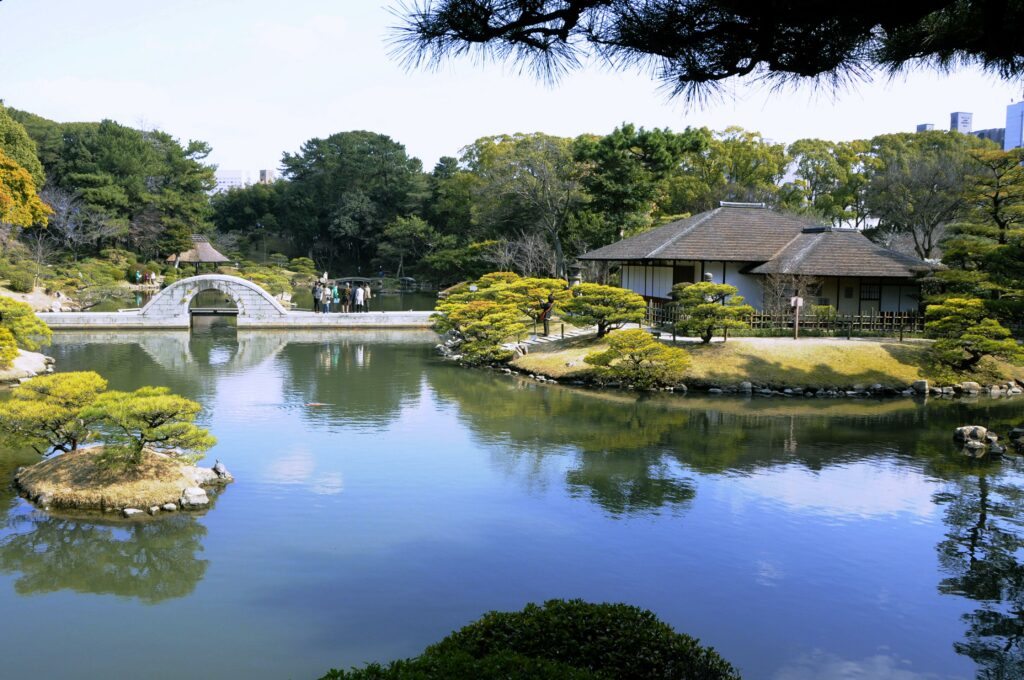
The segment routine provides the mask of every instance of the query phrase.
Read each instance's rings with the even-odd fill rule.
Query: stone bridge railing
[[[318,328],[322,329],[369,328],[403,328],[426,329],[431,327],[430,312],[381,312],[338,314],[317,314],[307,311],[290,311],[257,284],[237,277],[211,274],[192,277],[177,281],[158,293],[140,310],[107,313],[101,312],[67,312],[37,313],[37,315],[54,329],[130,329],[189,328],[191,324],[190,305],[195,295],[206,290],[216,290],[234,302],[238,309],[237,324],[240,328]]]

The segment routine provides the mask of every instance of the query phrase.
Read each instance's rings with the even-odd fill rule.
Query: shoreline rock
[[[981,387],[978,383],[963,383],[941,387],[933,386],[926,380],[918,380],[909,385],[899,387],[877,383],[870,386],[861,385],[818,387],[801,387],[797,385],[761,383],[747,379],[733,385],[715,384],[695,384],[658,388],[651,391],[664,391],[682,393],[704,393],[710,395],[730,395],[744,398],[769,397],[842,398],[851,399],[874,398],[903,398],[926,399],[930,396],[938,398],[974,398],[985,396],[996,398],[1014,397],[1024,393],[1024,384],[1013,381],[1004,384]],[[536,372],[531,373],[502,362],[487,367],[507,375],[519,376],[544,384],[558,384],[558,380]],[[635,389],[615,382],[602,382],[582,377],[575,377],[565,383],[574,386],[602,389]]]

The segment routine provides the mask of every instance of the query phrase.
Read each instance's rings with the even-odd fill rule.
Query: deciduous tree
[[[487,225],[491,233],[500,234],[534,232],[544,235],[555,253],[555,268],[550,274],[560,278],[566,276],[566,256],[563,242],[569,214],[585,200],[580,177],[573,158],[570,140],[539,133],[529,134],[502,135],[478,140],[466,150],[462,161],[480,178],[475,190],[475,203],[478,207],[480,220]]]
[[[929,131],[878,136],[872,142],[872,146],[879,159],[880,167],[872,176],[867,188],[867,202],[872,214],[879,219],[879,230],[908,234],[912,238],[916,255],[923,259],[936,257],[945,226],[959,217],[964,204],[964,182],[970,160],[967,151],[983,143],[975,137],[953,132]]]

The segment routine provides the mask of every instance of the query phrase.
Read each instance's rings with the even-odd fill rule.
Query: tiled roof
[[[932,269],[931,265],[914,257],[887,249],[871,241],[858,231],[850,229],[817,228],[804,231],[773,259],[751,270],[755,274],[781,273],[820,276],[854,276],[900,278],[911,278],[917,273]]]
[[[806,218],[763,208],[759,204],[743,205],[727,205],[683,219],[587,253],[579,258],[585,260],[613,260],[617,261],[653,259],[742,261],[747,262],[764,262],[770,259],[806,228],[815,224]]]

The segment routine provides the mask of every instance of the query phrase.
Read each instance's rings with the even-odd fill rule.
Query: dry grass
[[[51,494],[53,507],[98,510],[106,508],[141,508],[177,502],[184,488],[194,486],[194,482],[183,475],[181,463],[160,454],[147,453],[138,468],[127,472],[117,468],[113,469],[96,464],[101,448],[90,448],[60,455],[28,467],[16,477],[19,486],[33,498],[42,493]]]
[[[946,384],[972,378],[983,384],[1024,378],[1024,368],[993,360],[986,361],[973,376],[938,375],[928,361],[928,341],[910,341],[903,343],[890,340],[860,339],[807,338],[796,341],[786,338],[742,338],[705,345],[683,342],[677,343],[691,353],[692,363],[685,377],[687,384],[701,386],[729,386],[744,381],[767,385],[819,388],[881,385],[903,389],[915,380],[924,378]],[[588,379],[594,370],[582,361],[587,353],[604,350],[606,345],[591,338],[544,346],[541,351],[516,359],[511,363],[518,369],[558,379]]]

